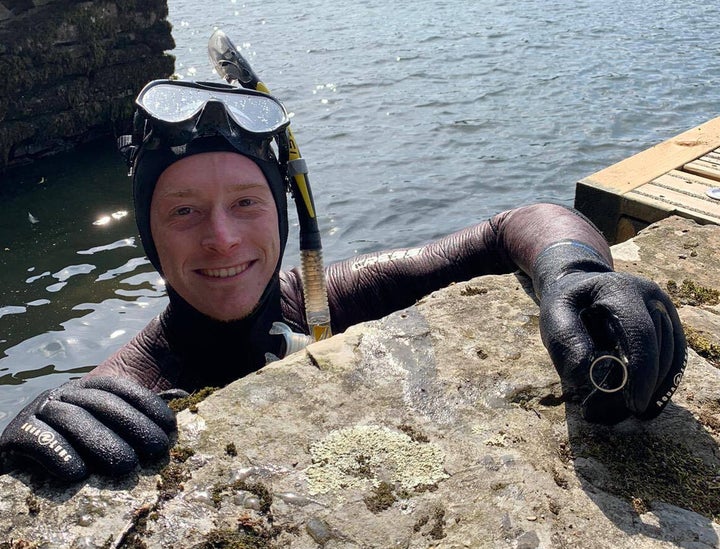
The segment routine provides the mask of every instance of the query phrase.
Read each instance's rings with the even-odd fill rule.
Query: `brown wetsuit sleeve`
[[[371,253],[330,265],[327,269],[328,294],[334,333],[338,333],[357,323],[380,318],[392,312],[409,306],[422,297],[453,282],[463,281],[479,275],[509,273],[519,269],[532,277],[532,267],[539,253],[553,243],[564,240],[575,240],[593,248],[611,264],[611,255],[606,241],[599,231],[579,213],[563,206],[548,204],[538,204],[503,212],[484,222],[467,228],[419,247]],[[293,290],[285,295],[284,310],[292,310],[295,317],[301,315],[302,301],[291,302],[290,296],[301,300],[299,277],[295,271]]]

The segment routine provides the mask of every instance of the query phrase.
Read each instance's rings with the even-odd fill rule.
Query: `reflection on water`
[[[125,168],[120,163],[112,141],[107,140],[5,175],[0,193],[1,285],[0,316],[0,386],[0,425],[6,424],[8,414],[45,388],[53,387],[92,368],[133,336],[165,306],[164,285],[140,249],[131,210],[131,192]]]
[[[207,40],[216,26],[224,29],[292,114],[293,131],[309,166],[327,261],[380,248],[411,246],[515,206],[544,199],[572,205],[576,180],[718,115],[720,100],[720,59],[716,49],[716,3],[699,0],[675,1],[562,0],[552,3],[523,0],[398,1],[390,11],[386,1],[309,0],[303,3],[169,0],[179,77],[216,80],[206,56]],[[110,140],[3,177],[0,187],[0,428],[32,396],[92,367],[138,331],[164,305],[163,287],[140,249],[132,212],[130,183]],[[285,264],[297,263],[297,240],[292,226]]]

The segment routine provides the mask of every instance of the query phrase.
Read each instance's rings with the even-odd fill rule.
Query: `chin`
[[[221,314],[217,314],[217,312],[210,312],[200,311],[204,314],[212,319],[220,322],[229,323],[246,319],[254,313],[257,309],[257,304],[247,312],[246,306],[236,312],[232,311],[224,312]]]

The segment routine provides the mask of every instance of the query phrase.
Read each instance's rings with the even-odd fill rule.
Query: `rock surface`
[[[65,0],[3,0],[0,4],[0,146],[0,169],[28,161],[119,130],[124,131],[132,116],[134,98],[147,80],[170,76],[174,69],[174,58],[164,52],[174,48],[166,0],[101,0],[87,1]]]
[[[668,408],[654,421],[643,423],[630,419],[611,429],[589,424],[580,419],[576,406],[561,400],[559,381],[538,336],[538,310],[523,276],[485,276],[435,292],[410,308],[351,329],[236,382],[179,414],[179,440],[167,463],[115,482],[97,476],[68,489],[20,472],[0,477],[0,538],[9,547],[89,547],[146,547],[439,548],[708,548],[720,545],[720,460],[718,452],[720,421],[720,374],[709,351],[707,360],[691,349],[685,379]],[[680,218],[671,218],[647,228],[632,240],[613,248],[617,269],[642,274],[674,290],[685,325],[716,351],[720,307],[707,290],[703,298],[680,292],[686,279],[701,287],[718,289],[720,226],[702,226]]]

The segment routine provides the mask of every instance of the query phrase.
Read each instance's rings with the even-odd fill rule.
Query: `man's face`
[[[278,263],[280,250],[277,209],[267,181],[259,167],[246,157],[230,152],[209,152],[186,157],[168,167],[159,178],[153,195],[150,212],[151,230],[166,281],[193,307],[210,317],[224,321],[234,320],[248,316],[256,306]]]

